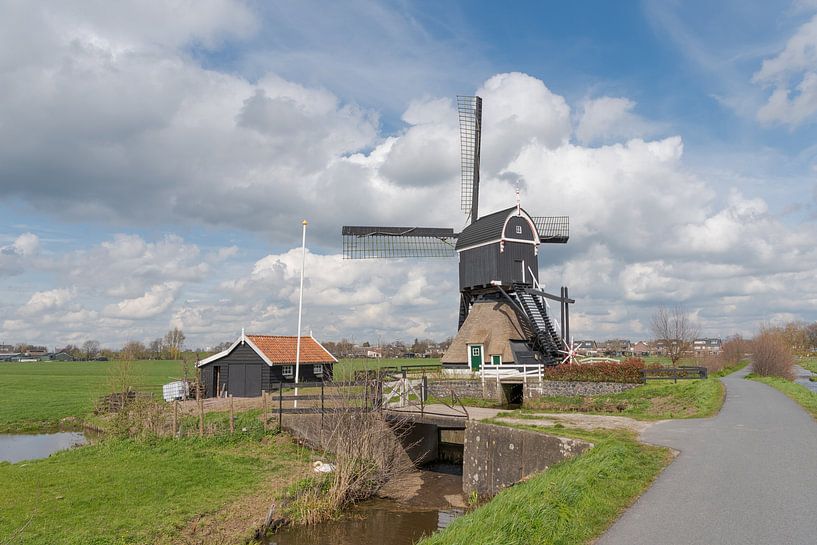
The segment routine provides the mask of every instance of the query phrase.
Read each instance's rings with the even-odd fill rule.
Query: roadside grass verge
[[[547,428],[519,425],[513,425],[519,428],[588,440],[594,442],[594,447],[576,458],[559,464],[499,493],[493,500],[454,521],[444,530],[420,541],[418,545],[456,545],[466,543],[485,545],[519,545],[542,544],[578,545],[589,543],[605,531],[616,519],[651,483],[672,458],[669,449],[641,444],[636,441],[633,435],[621,432],[588,432],[563,428]]]
[[[749,363],[746,359],[736,364],[723,368],[718,371],[708,374],[712,378],[721,378],[733,373],[741,370],[746,367]]]
[[[91,411],[97,399],[110,391],[109,383],[112,369],[118,362],[53,362],[11,363],[0,363],[0,433],[38,431],[56,428],[63,417],[84,417]],[[161,385],[179,377],[181,371],[179,362],[167,360],[134,361],[132,366],[136,390],[161,393]]]
[[[231,502],[251,492],[265,480],[281,477],[283,485],[296,479],[306,465],[309,453],[284,436],[267,435],[262,440],[237,434],[233,436],[198,439],[106,440],[99,443],[56,453],[48,458],[14,464],[0,463],[0,480],[3,484],[3,493],[0,498],[0,543],[24,527],[15,542],[30,544],[109,544],[175,542],[179,532],[193,517],[215,512]]]
[[[762,377],[754,374],[750,374],[745,378],[766,384],[780,391],[800,405],[817,420],[817,394],[802,385],[782,378],[774,377]]]
[[[723,403],[725,390],[720,381],[715,379],[704,380],[683,380],[676,383],[668,381],[653,381],[620,393],[594,396],[548,396],[525,400],[523,412],[578,412],[592,414],[626,416],[641,420],[653,420],[679,418],[700,418],[712,416],[718,412]]]

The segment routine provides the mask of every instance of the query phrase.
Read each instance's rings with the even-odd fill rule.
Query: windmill
[[[565,347],[572,353],[569,343],[569,304],[574,303],[564,286],[559,296],[544,292],[538,280],[538,253],[540,244],[564,244],[569,239],[569,222],[567,216],[531,216],[521,206],[517,189],[516,206],[479,217],[479,195],[482,118],[482,99],[477,96],[457,96],[460,133],[461,157],[461,208],[468,216],[468,225],[458,234],[453,228],[425,227],[344,226],[342,230],[344,259],[459,257],[459,283],[460,299],[458,333],[442,360],[446,367],[479,369],[482,365],[507,363],[556,365],[564,361]],[[559,302],[561,320],[557,321],[550,308],[548,300]]]

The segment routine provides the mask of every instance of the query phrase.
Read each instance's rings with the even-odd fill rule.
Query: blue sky
[[[567,247],[542,252],[543,281],[569,285],[578,300],[573,330],[580,336],[649,338],[649,315],[658,304],[682,304],[695,314],[707,334],[751,333],[758,323],[817,319],[814,265],[817,86],[817,4],[810,2],[518,2],[279,3],[208,0],[192,11],[182,4],[152,2],[105,4],[77,1],[59,4],[0,2],[0,273],[0,341],[61,344],[95,338],[112,347],[127,340],[150,340],[175,325],[185,328],[192,345],[205,346],[233,337],[241,327],[268,333],[292,333],[300,217],[308,217],[312,266],[321,269],[308,278],[307,325],[322,339],[443,338],[455,333],[456,264],[433,262],[348,263],[338,259],[339,227],[345,223],[416,223],[461,226],[464,220],[457,208],[458,166],[454,95],[480,92],[485,97],[484,213],[512,200],[511,177],[524,179],[523,200],[535,213],[571,215],[573,236]]]

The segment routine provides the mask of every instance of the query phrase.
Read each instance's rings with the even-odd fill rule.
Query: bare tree
[[[164,338],[164,346],[169,350],[170,359],[174,360],[179,359],[185,340],[185,336],[182,330],[175,326],[172,330],[168,331]]]
[[[695,339],[699,333],[698,327],[692,320],[688,312],[682,307],[676,306],[671,309],[662,306],[652,315],[651,328],[656,341],[664,343],[666,347],[666,352],[674,366],[683,355],[691,350]]]
[[[121,351],[121,358],[128,360],[137,360],[144,359],[147,351],[143,343],[139,341],[128,341],[123,347]]]
[[[95,340],[88,340],[83,343],[82,348],[83,355],[86,360],[93,360],[99,353],[100,349],[100,345],[99,341]]]

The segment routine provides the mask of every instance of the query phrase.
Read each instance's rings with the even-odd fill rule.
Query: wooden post
[[[279,432],[282,428],[282,414],[283,392],[283,382],[279,382],[279,391],[278,414],[278,426]]]
[[[262,400],[263,404],[262,421],[264,430],[268,429],[267,428],[268,411],[267,408],[267,391],[262,389]]]
[[[322,380],[321,385],[321,430],[323,430],[324,422],[324,407],[325,409],[324,400],[324,383]]]
[[[174,399],[174,403],[173,424],[173,436],[176,437],[178,436],[178,399]]]
[[[204,434],[204,420],[203,401],[201,397],[200,389],[197,384],[196,390],[196,394],[199,413],[199,434],[202,438]]]
[[[233,434],[235,430],[234,411],[234,398],[232,394],[230,396],[230,433]]]

